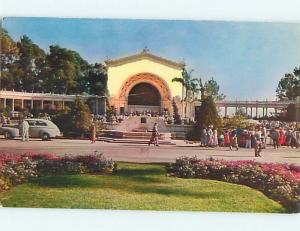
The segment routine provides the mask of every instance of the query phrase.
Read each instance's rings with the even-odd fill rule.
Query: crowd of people
[[[281,146],[285,146],[295,148],[299,148],[300,144],[300,132],[296,128],[294,123],[286,123],[277,121],[273,121],[269,122],[264,121],[260,124],[255,126],[248,129],[243,129],[231,127],[232,128],[218,129],[212,126],[202,126],[200,133],[200,145],[204,147],[227,147],[231,150],[235,149],[238,150],[240,145],[244,146],[246,148],[262,149],[266,147],[267,139],[270,140],[273,145],[274,149],[278,149]]]

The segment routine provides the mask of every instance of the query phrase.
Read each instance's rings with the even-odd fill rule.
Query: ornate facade
[[[134,112],[135,111],[151,111],[160,112],[167,111],[172,113],[172,101],[175,97],[179,108],[181,108],[180,97],[181,97],[182,87],[180,83],[172,82],[172,79],[176,77],[180,77],[185,64],[183,63],[175,62],[152,54],[145,51],[141,53],[116,60],[107,60],[106,62],[108,74],[108,89],[110,96],[110,104],[116,107],[118,114]],[[142,99],[145,97],[153,97],[159,99],[160,102],[156,104],[146,105]],[[147,91],[142,92],[141,90],[139,93],[135,87],[143,83],[144,87],[148,85]],[[151,95],[150,93],[150,89],[154,89]],[[135,96],[135,100],[131,100],[129,99]],[[155,94],[160,94],[156,97],[152,96]],[[131,102],[135,102],[135,104],[131,104]],[[139,98],[141,99],[139,103]]]

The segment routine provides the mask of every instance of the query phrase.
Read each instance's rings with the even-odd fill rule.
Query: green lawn
[[[86,208],[109,209],[152,210],[175,210],[198,211],[223,211],[246,212],[286,212],[282,206],[268,198],[261,193],[248,187],[233,184],[210,180],[190,179],[183,179],[167,176],[163,165],[130,164],[120,163],[118,166],[118,172],[114,175],[70,175],[43,177],[26,184],[20,185],[0,195],[0,199],[3,206],[8,207],[30,207],[63,208]]]

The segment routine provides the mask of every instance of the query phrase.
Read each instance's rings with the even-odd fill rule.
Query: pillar
[[[15,109],[15,103],[13,98],[12,100],[12,111],[16,110]]]
[[[41,100],[41,110],[45,109],[44,108],[44,102],[45,101]]]
[[[265,110],[266,118],[268,115],[268,107],[266,107]]]
[[[256,107],[256,118],[258,118],[258,107]]]
[[[250,107],[250,111],[251,119],[253,118],[253,109],[254,108]]]
[[[95,114],[98,115],[99,113],[99,107],[98,102],[98,98],[96,98],[95,101]]]
[[[32,99],[30,105],[31,110],[33,110],[34,106],[34,103]]]
[[[21,99],[21,109],[24,109],[24,101],[25,100]]]
[[[248,107],[245,107],[245,111],[247,118],[248,116]]]
[[[51,104],[51,108],[54,109],[55,109],[54,99],[53,101],[52,99]]]
[[[227,106],[225,106],[225,117],[227,117]]]
[[[64,109],[64,101],[62,101],[62,109]]]
[[[7,106],[6,98],[2,99],[4,100],[3,102],[4,110]]]
[[[277,108],[275,106],[275,116],[277,113]]]

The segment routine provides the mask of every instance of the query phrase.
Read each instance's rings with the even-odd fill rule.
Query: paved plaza
[[[237,151],[231,151],[227,148],[204,148],[194,144],[187,144],[183,141],[172,141],[177,145],[162,145],[158,147],[152,146],[149,147],[147,144],[121,143],[111,143],[100,141],[98,141],[94,144],[90,144],[90,141],[86,140],[55,139],[51,141],[42,141],[39,139],[34,139],[29,142],[22,142],[18,139],[12,140],[0,139],[0,153],[8,153],[19,154],[27,152],[32,152],[53,153],[61,155],[68,154],[90,154],[96,152],[103,153],[106,157],[111,158],[116,161],[135,162],[145,163],[172,162],[177,158],[181,156],[196,156],[200,158],[208,158],[210,157],[222,159],[239,160],[254,160],[264,162],[292,163],[300,166],[300,149],[294,149],[285,147],[275,150],[270,146],[263,150],[262,157],[254,158],[254,149],[249,149],[241,148]]]

